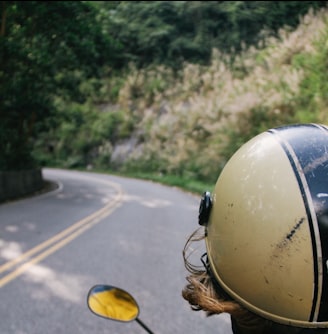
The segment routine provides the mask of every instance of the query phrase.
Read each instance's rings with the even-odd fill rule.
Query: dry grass
[[[143,157],[159,157],[166,162],[165,168],[167,172],[181,173],[200,170],[200,176],[216,172],[225,161],[221,153],[224,146],[228,145],[227,129],[235,128],[242,115],[247,115],[260,107],[273,115],[281,115],[292,105],[299,92],[300,83],[305,75],[303,69],[293,66],[294,55],[316,53],[315,42],[327,27],[328,12],[323,10],[315,16],[311,12],[304,18],[296,31],[281,30],[279,38],[266,40],[267,47],[262,50],[250,49],[237,59],[233,71],[227,66],[225,57],[217,50],[213,50],[212,63],[207,67],[186,63],[179,79],[175,79],[172,72],[162,67],[146,71],[131,71],[119,96],[119,103],[122,108],[129,109],[137,121],[136,127],[143,133],[146,139],[143,148]]]

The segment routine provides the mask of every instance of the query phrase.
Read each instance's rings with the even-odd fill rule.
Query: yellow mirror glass
[[[92,288],[89,292],[87,299],[88,305],[91,311],[97,315],[114,320],[128,322],[136,319],[139,313],[139,309],[138,305],[132,296],[126,291],[116,287],[107,285],[97,285]]]

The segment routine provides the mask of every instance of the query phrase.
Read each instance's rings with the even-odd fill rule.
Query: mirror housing
[[[87,303],[89,308],[95,315],[109,319],[124,322],[129,322],[134,320],[138,318],[139,312],[139,307],[133,296],[126,291],[117,287],[109,285],[96,285],[90,289],[87,298]]]

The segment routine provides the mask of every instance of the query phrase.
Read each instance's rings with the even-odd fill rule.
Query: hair
[[[224,313],[230,313],[228,314],[239,316],[247,311],[238,303],[228,296],[212,278],[209,274],[207,269],[204,265],[200,266],[192,263],[188,261],[192,251],[191,243],[203,240],[205,237],[201,227],[191,234],[187,241],[183,250],[183,258],[185,267],[190,274],[185,279],[189,282],[182,291],[183,298],[188,301],[192,309],[196,311],[202,310],[206,312],[207,316]]]

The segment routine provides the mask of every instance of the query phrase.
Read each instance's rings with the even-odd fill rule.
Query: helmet
[[[206,247],[212,278],[234,299],[250,311],[275,322],[301,327],[328,327],[328,131],[328,127],[317,124],[294,124],[268,130],[256,136],[241,147],[231,158],[224,167],[218,179],[212,197],[207,191],[202,198],[200,209],[200,224],[206,226]]]

